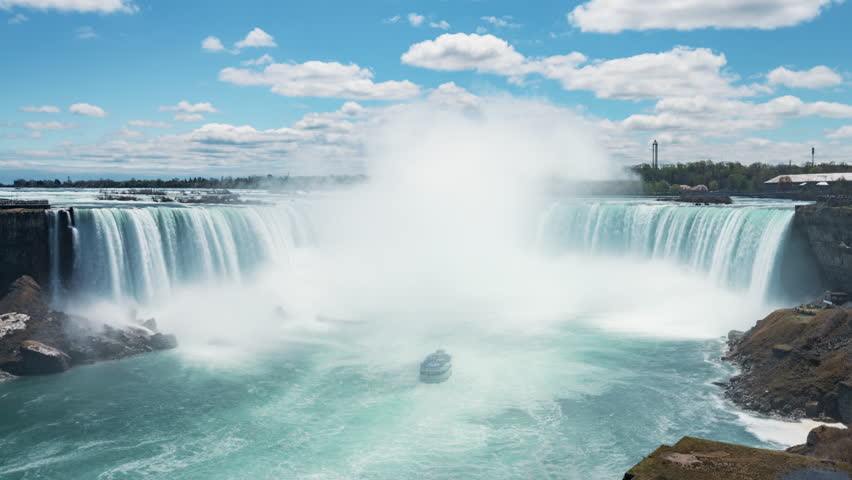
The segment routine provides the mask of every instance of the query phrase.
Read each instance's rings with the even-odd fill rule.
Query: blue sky
[[[533,98],[578,111],[599,130],[601,142],[621,164],[646,161],[648,141],[659,137],[668,162],[702,159],[777,162],[803,162],[814,144],[823,160],[848,161],[852,152],[852,103],[849,86],[852,4],[830,0],[738,0],[733,7],[708,0],[593,0],[523,4],[505,1],[331,1],[297,2],[201,0],[0,0],[0,88],[0,182],[19,176],[171,176],[293,172],[307,174],[345,172],[358,168],[346,162],[358,151],[360,125],[396,104],[437,99],[485,99],[496,94]]]

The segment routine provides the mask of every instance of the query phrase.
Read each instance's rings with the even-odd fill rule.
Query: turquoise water
[[[61,197],[78,208],[74,235],[75,273],[61,288],[79,297],[67,306],[103,322],[115,322],[130,306],[157,318],[162,330],[178,334],[179,349],[77,368],[62,374],[0,383],[0,478],[337,479],[615,479],[658,446],[688,435],[771,448],[804,440],[804,434],[778,435],[799,426],[749,418],[727,405],[710,382],[727,378],[734,372],[718,360],[724,348],[720,336],[730,328],[746,329],[770,308],[764,302],[773,289],[771,279],[788,236],[793,205],[782,202],[745,202],[729,207],[701,207],[628,199],[552,203],[519,242],[506,238],[501,213],[486,202],[455,214],[455,205],[411,204],[388,212],[369,204],[366,215],[345,215],[321,202],[311,208],[284,198],[277,207],[199,207],[175,209],[159,206],[95,205],[81,191]],[[443,346],[454,356],[453,375],[445,384],[419,384],[418,364],[426,354]]]
[[[487,339],[490,346],[499,345],[513,361],[508,363],[483,352],[455,350],[455,374],[446,384],[428,385],[417,383],[417,358],[393,366],[363,364],[357,351],[345,356],[336,349],[293,344],[234,369],[215,369],[187,360],[177,351],[82,367],[58,376],[22,379],[0,387],[0,478],[197,479],[204,478],[369,479],[431,478],[440,479],[616,478],[662,442],[673,442],[686,434],[753,445],[764,445],[719,404],[717,388],[706,383],[727,373],[716,361],[722,345],[716,340],[686,342],[628,338],[585,329],[572,329],[513,345],[510,338]]]

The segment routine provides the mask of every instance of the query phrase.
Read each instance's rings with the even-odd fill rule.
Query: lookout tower
[[[652,144],[652,168],[654,169],[658,169],[659,165],[658,160],[658,143],[656,139],[655,139]]]

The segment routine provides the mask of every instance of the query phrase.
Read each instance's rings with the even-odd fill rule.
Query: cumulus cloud
[[[790,26],[811,20],[833,3],[839,3],[843,0],[739,0],[728,2],[709,0],[659,0],[651,4],[629,0],[591,0],[578,6],[568,14],[568,22],[585,32],[616,33],[627,30],[643,30],[660,29],[691,30],[705,28],[746,28],[771,29]]]
[[[55,122],[28,122],[24,123],[24,127],[31,130],[64,130],[76,128],[79,126],[75,123],[65,123],[59,122],[53,121]]]
[[[504,40],[492,35],[486,35],[457,33],[458,34],[444,34],[433,40],[429,40],[412,45],[401,57],[403,63],[410,65],[437,70],[449,71],[472,70],[509,75],[516,75],[528,72],[524,67],[526,63],[526,59]]]
[[[58,107],[50,105],[44,105],[40,106],[23,106],[18,109],[23,112],[34,113],[58,113],[61,111]]]
[[[412,12],[407,15],[407,18],[409,22],[412,26],[419,27],[426,20],[425,16]]]
[[[428,96],[429,101],[437,105],[453,108],[475,109],[479,107],[482,102],[481,98],[469,92],[465,89],[452,82],[441,84],[441,85],[431,92]]]
[[[843,78],[831,69],[825,66],[817,66],[809,70],[801,71],[796,71],[790,70],[784,67],[779,67],[771,71],[767,76],[768,83],[771,85],[781,85],[792,88],[806,88],[813,89],[829,87],[838,85],[843,82]]]
[[[419,87],[410,81],[396,81],[374,82],[372,72],[355,64],[344,65],[336,62],[309,61],[301,64],[271,64],[261,71],[228,67],[222,70],[219,75],[220,81],[246,86],[270,86],[272,92],[283,96],[300,97],[326,97],[337,98],[395,100],[410,98],[419,94]]]
[[[827,131],[826,138],[833,139],[847,139],[852,138],[852,125],[847,125],[834,130]]]
[[[97,117],[101,118],[107,116],[107,112],[101,108],[97,106],[92,105],[85,103],[79,103],[69,106],[69,112],[78,115]]]
[[[235,43],[235,48],[258,47],[277,47],[274,37],[257,27],[250,31],[244,39]]]
[[[26,8],[40,10],[52,10],[82,12],[105,13],[134,13],[138,11],[138,7],[130,0],[0,0],[0,8],[9,8],[13,7]]]
[[[592,90],[597,97],[637,100],[651,99],[669,96],[691,96],[700,94],[727,97],[746,96],[764,92],[765,86],[733,86],[740,78],[725,71],[726,55],[702,48],[677,47],[667,52],[642,54],[630,57],[598,61],[587,63],[587,57],[579,52],[542,58],[527,58],[504,40],[493,35],[484,35],[459,33],[441,35],[435,39],[414,44],[401,57],[403,63],[436,70],[452,71],[471,70],[508,76],[515,83],[520,83],[523,76],[530,74],[539,74],[547,78],[560,81],[566,90]]]
[[[145,120],[129,120],[128,125],[133,127],[150,128],[171,128],[173,125],[166,122],[155,121]]]
[[[220,39],[214,36],[209,36],[202,40],[201,46],[203,50],[210,52],[221,52],[226,50]]]
[[[158,111],[177,111],[187,113],[216,113],[220,111],[213,107],[211,103],[207,102],[193,104],[187,101],[183,100],[172,106],[160,106]]]
[[[548,65],[546,60],[541,73],[549,78],[559,80],[567,90],[591,90],[600,98],[613,98],[639,100],[666,97],[685,97],[703,94],[712,96],[727,97],[749,96],[757,93],[757,87],[736,87],[731,84],[740,78],[724,71],[727,61],[724,54],[717,54],[706,48],[677,47],[667,52],[642,54],[630,57],[601,61],[577,68],[571,65]]]

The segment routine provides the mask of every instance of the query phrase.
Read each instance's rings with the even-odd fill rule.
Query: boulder
[[[150,339],[150,345],[153,349],[158,350],[172,349],[177,347],[178,343],[175,335],[169,334],[155,333]]]
[[[25,330],[30,317],[25,314],[15,313],[10,313],[0,314],[0,339],[4,337],[8,334],[12,334],[13,332]]]
[[[139,324],[142,326],[153,332],[157,332],[158,330],[157,323],[155,318],[150,318],[148,319],[143,321]]]
[[[12,374],[2,370],[0,370],[0,382],[8,381],[17,378],[16,376]]]
[[[21,343],[20,349],[22,360],[22,373],[32,375],[58,373],[62,372],[70,368],[71,360],[70,356],[60,350],[36,341],[28,340]]]

